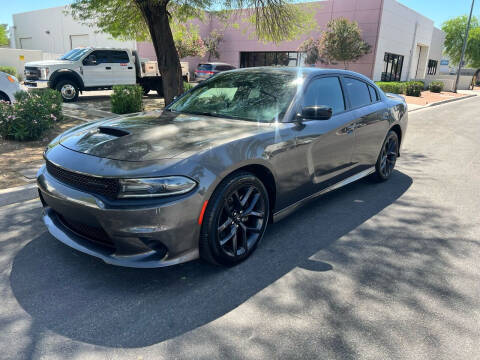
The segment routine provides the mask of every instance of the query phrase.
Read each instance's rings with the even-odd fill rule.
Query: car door
[[[88,87],[109,86],[112,85],[112,65],[109,54],[109,50],[95,50],[88,55],[83,61],[83,74],[85,86]]]
[[[310,192],[316,192],[337,182],[348,176],[349,171],[352,167],[352,157],[355,141],[353,126],[355,119],[352,113],[348,109],[341,81],[339,76],[322,76],[312,79],[306,88],[301,101],[301,107],[324,105],[332,108],[332,117],[327,120],[314,120],[302,121],[301,127],[296,138],[297,147],[302,148],[305,159],[305,165],[311,184]]]
[[[359,170],[368,168],[374,165],[377,159],[382,144],[388,130],[388,126],[389,113],[386,104],[382,101],[376,89],[371,85],[360,79],[352,77],[344,77],[343,82],[352,108],[355,114],[355,148],[352,159],[353,163],[357,164]]]
[[[121,50],[110,50],[110,57],[112,72],[112,85],[132,85],[136,83],[136,75],[134,65],[129,56],[127,51]]]

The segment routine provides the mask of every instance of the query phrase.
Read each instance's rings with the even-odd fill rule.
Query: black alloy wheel
[[[212,197],[205,213],[200,244],[200,253],[202,258],[210,262],[229,266],[237,264],[247,258],[254,250],[263,237],[269,218],[269,203],[268,194],[262,182],[251,173],[239,173],[224,180],[219,186]]]
[[[387,136],[384,142],[376,164],[376,169],[375,173],[376,177],[379,181],[385,181],[390,178],[395,166],[398,154],[399,147],[398,136],[394,131],[390,131]]]

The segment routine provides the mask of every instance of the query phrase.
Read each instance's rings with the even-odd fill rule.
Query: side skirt
[[[322,190],[294,203],[283,209],[273,214],[273,221],[274,223],[279,221],[286,217],[301,207],[305,205],[311,201],[324,194],[347,185],[371,174],[375,172],[375,167],[371,167],[354,175],[343,180],[333,185]]]

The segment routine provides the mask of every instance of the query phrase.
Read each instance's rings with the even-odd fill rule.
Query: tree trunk
[[[163,93],[166,106],[173,101],[174,97],[183,93],[183,83],[182,72],[178,55],[175,45],[169,22],[169,16],[167,10],[167,5],[168,1],[148,0],[135,0],[148,26],[157,58],[158,66],[162,79]]]

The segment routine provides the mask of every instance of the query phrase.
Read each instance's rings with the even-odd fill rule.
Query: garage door
[[[87,34],[82,34],[80,35],[70,35],[70,39],[71,49],[77,48],[80,47],[86,47],[90,46],[89,39],[89,35]]]

